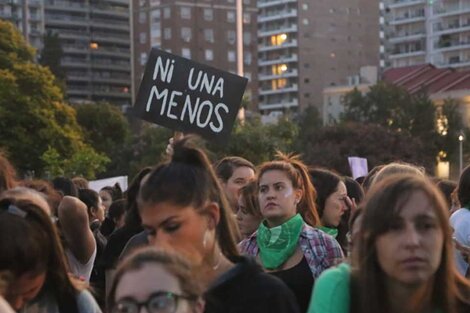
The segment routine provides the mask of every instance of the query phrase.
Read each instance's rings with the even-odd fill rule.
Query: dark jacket
[[[259,265],[251,258],[245,257],[241,257],[237,261],[235,267],[224,274],[210,287],[205,296],[206,302],[205,313],[278,313],[296,313],[300,312],[295,298],[291,290],[279,279],[271,275],[264,273]]]

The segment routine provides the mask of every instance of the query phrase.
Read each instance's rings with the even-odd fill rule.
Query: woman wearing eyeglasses
[[[147,313],[202,313],[204,305],[201,286],[197,282],[192,272],[189,264],[177,255],[159,250],[153,247],[147,247],[137,251],[126,259],[118,268],[108,299],[108,305],[111,313],[139,313],[144,306]]]

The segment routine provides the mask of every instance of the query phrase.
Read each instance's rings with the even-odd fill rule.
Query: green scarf
[[[326,233],[334,238],[336,238],[338,234],[338,229],[334,228],[326,227],[327,226],[322,226],[320,227],[319,228],[319,229]]]
[[[260,258],[264,268],[271,270],[279,268],[284,263],[293,255],[296,250],[304,223],[304,222],[300,214],[296,214],[296,215],[281,225],[275,227],[269,228],[265,226],[265,222],[261,223],[258,229],[257,236],[257,242],[260,252]]]

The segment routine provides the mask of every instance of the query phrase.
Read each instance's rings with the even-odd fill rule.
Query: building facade
[[[380,6],[382,14],[381,25],[383,30],[382,37],[382,46],[383,56],[381,62],[382,67],[402,67],[428,63],[439,67],[470,68],[470,2],[466,0],[441,0],[437,1],[423,0],[389,0],[381,2]]]
[[[362,66],[379,64],[379,2],[374,0],[341,0],[319,1],[293,0],[258,0],[258,13],[258,58],[260,87],[259,98],[259,111],[265,115],[277,115],[281,112],[297,112],[314,105],[321,113],[323,105],[323,89],[329,86],[346,85],[359,71]]]
[[[59,34],[63,51],[63,56],[61,62],[66,74],[66,92],[68,100],[72,103],[95,102],[106,101],[124,108],[131,105],[131,82],[130,15],[129,0],[44,0],[45,4],[45,31]]]
[[[28,43],[35,47],[38,50],[42,48],[42,40],[44,32],[44,0],[0,0],[0,19],[7,20],[13,23],[23,35]]]
[[[133,26],[133,69],[134,97],[137,93],[147,60],[150,49],[155,47],[186,58],[237,74],[236,0],[189,0],[185,1],[163,0],[133,0],[132,20]],[[243,0],[243,47],[244,71],[243,75],[249,79],[246,95],[252,106],[256,104],[258,84],[257,65],[256,0]]]

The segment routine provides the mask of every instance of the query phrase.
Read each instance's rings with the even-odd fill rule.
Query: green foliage
[[[347,157],[352,156],[356,156],[368,158],[369,169],[377,165],[399,160],[424,166],[429,171],[433,171],[435,156],[427,153],[427,147],[418,139],[406,133],[388,129],[379,125],[351,123],[342,123],[344,124],[324,127],[312,133],[309,133],[310,141],[304,146],[303,153],[303,158],[307,164],[335,169],[341,173],[350,175],[350,172]]]
[[[33,171],[41,176],[48,165],[42,157],[51,146],[61,158],[67,160],[84,150],[83,136],[80,128],[76,121],[75,110],[63,102],[63,95],[60,89],[55,83],[55,79],[49,69],[37,64],[33,63],[34,50],[26,44],[18,31],[9,23],[0,21],[0,129],[0,146],[9,156],[12,162],[20,172]],[[85,149],[90,155],[94,152]],[[95,166],[90,164],[91,169]]]
[[[69,177],[80,176],[90,180],[96,178],[96,173],[102,172],[105,168],[105,166],[110,160],[103,154],[97,153],[92,147],[85,145],[75,153],[68,159],[63,159],[57,151],[49,146],[48,148],[41,157],[41,158],[45,164],[45,172],[50,178],[58,176],[65,176]]]
[[[277,150],[285,152],[293,151],[296,138],[299,130],[296,124],[286,118],[281,118],[277,124],[272,124],[264,125],[257,119],[247,120],[244,125],[235,124],[229,143],[225,146],[217,146],[213,144],[208,145],[209,149],[214,152],[213,159],[218,159],[230,155],[234,155],[243,157],[249,160],[255,164],[259,164],[272,159]]]

